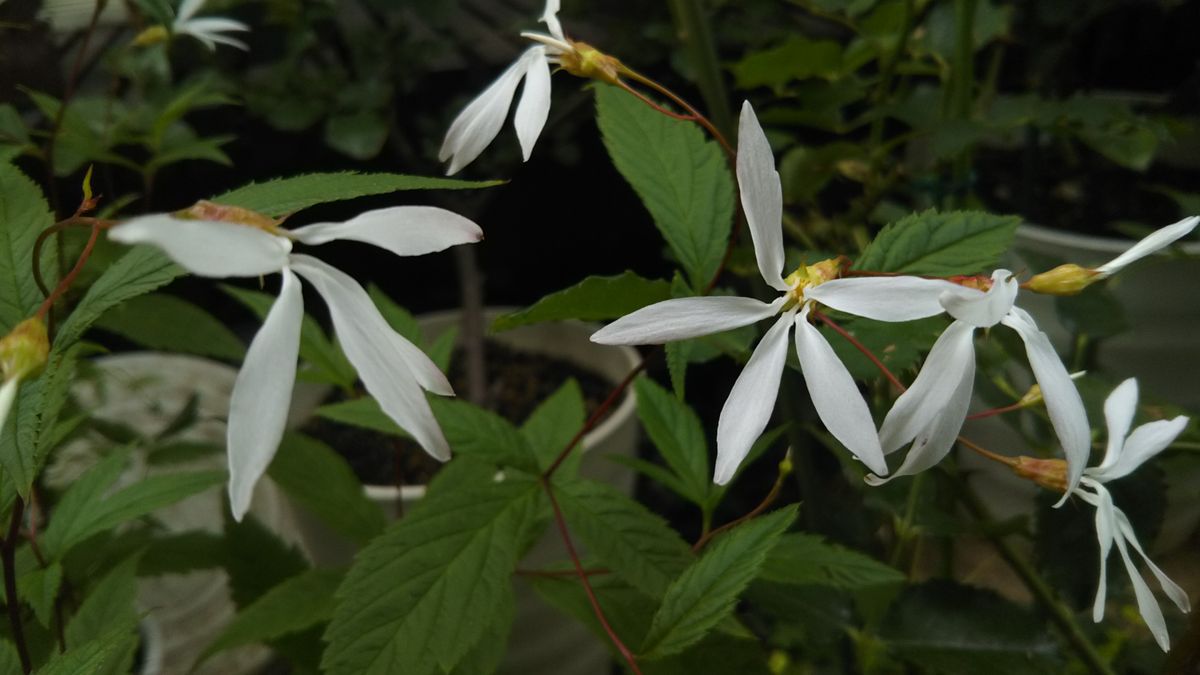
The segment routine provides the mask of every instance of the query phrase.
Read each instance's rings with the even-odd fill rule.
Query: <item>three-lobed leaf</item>
[[[248,209],[270,216],[282,216],[314,205],[406,190],[447,189],[476,189],[500,185],[504,181],[474,181],[384,173],[335,172],[307,174],[249,184],[214,197],[212,201]]]
[[[1000,216],[978,211],[962,211],[942,212],[929,210],[910,215],[885,227],[867,247],[854,265],[855,269],[871,271],[937,276],[966,275],[990,272],[1011,243],[1021,219],[1013,216]]]
[[[629,270],[619,275],[609,276],[590,276],[573,286],[547,295],[528,308],[496,317],[491,326],[493,331],[499,332],[530,324],[571,319],[594,321],[616,319],[648,305],[671,298],[670,282],[646,279]]]

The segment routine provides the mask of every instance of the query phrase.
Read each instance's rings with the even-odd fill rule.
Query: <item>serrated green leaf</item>
[[[59,653],[55,651],[47,663],[37,671],[38,675],[78,675],[85,672],[91,675],[102,675],[115,674],[120,665],[129,660],[137,644],[136,623],[131,621],[112,627],[102,635],[79,645],[70,646],[67,651]]]
[[[135,605],[137,586],[135,575],[139,559],[135,556],[125,560],[111,570],[89,590],[78,610],[67,624],[66,635],[68,646],[80,645],[103,636],[113,624],[136,624],[138,612]]]
[[[857,270],[939,276],[990,273],[1011,243],[1021,219],[1011,216],[1001,216],[975,211],[958,211],[941,213],[931,209],[904,218],[885,227],[866,248],[854,266]]]
[[[689,359],[690,342],[685,341],[668,342],[665,346],[665,359],[667,364],[669,377],[676,397],[683,401],[686,391],[686,376]]]
[[[749,521],[717,537],[704,551],[701,557],[689,566],[669,587],[640,650],[649,660],[680,652],[701,639],[731,613],[740,594],[755,576],[787,527],[794,521],[798,507],[792,505]]]
[[[57,417],[66,399],[68,388],[74,374],[78,348],[72,348],[65,351],[52,352],[46,368],[40,376],[35,379],[21,384],[6,422],[0,430],[0,466],[21,496],[27,498],[30,487],[51,447],[48,443],[52,438]]]
[[[500,600],[491,615],[491,619],[482,636],[455,667],[449,671],[449,675],[495,675],[507,650],[509,637],[516,615],[516,601],[510,585],[503,593]]]
[[[662,280],[648,280],[630,271],[619,275],[609,276],[591,276],[575,285],[544,297],[528,308],[496,317],[491,326],[492,331],[499,332],[535,323],[573,319],[594,321],[619,318],[648,305],[671,298],[669,282]]]
[[[686,272],[693,288],[698,290],[706,286],[719,268],[729,237],[733,212],[733,181],[723,153],[716,143],[707,140],[699,127],[692,123],[673,119],[656,112],[628,93],[611,86],[598,86],[596,90],[598,123],[607,149],[617,169],[631,185],[653,217],[655,223]]]
[[[661,598],[670,584],[692,560],[691,548],[664,520],[628,496],[609,486],[591,481],[579,481],[556,486],[558,499],[571,530],[587,548],[591,555],[637,589],[656,599]]]
[[[468,457],[501,466],[510,466],[534,473],[538,471],[537,457],[523,435],[510,423],[498,415],[462,400],[439,397],[430,398],[431,407],[455,455]]]
[[[520,428],[520,432],[537,458],[538,464],[544,470],[555,460],[584,424],[586,414],[582,392],[577,381],[572,378],[567,380],[562,386],[542,402],[538,406]],[[577,447],[572,452],[573,457],[566,460],[576,466],[582,455],[582,448]],[[567,476],[574,471],[569,470]]]
[[[53,616],[53,606],[62,582],[63,568],[58,562],[54,562],[43,568],[35,562],[32,569],[21,574],[17,579],[17,586],[18,596],[32,607],[35,616],[41,625],[48,628],[52,626]]]
[[[382,532],[386,524],[386,518],[378,505],[366,497],[362,485],[344,459],[325,444],[297,433],[287,433],[267,471],[271,478],[297,502],[336,532],[344,535],[358,544],[364,544]]]
[[[114,333],[143,346],[158,350],[186,353],[240,362],[245,354],[245,347],[240,339],[222,323],[201,307],[175,296],[157,293],[151,293],[125,301],[100,317],[94,325],[98,328]]]
[[[817,77],[831,80],[836,78],[842,73],[842,46],[831,40],[816,40],[793,34],[781,44],[765,50],[751,53],[731,67],[739,88],[748,89],[762,86],[779,87],[793,80]]]
[[[405,190],[450,189],[476,189],[501,185],[504,181],[474,181],[384,173],[337,172],[333,173],[314,173],[250,184],[211,198],[214,202],[246,208],[269,216],[280,216],[319,204],[347,200],[363,196],[383,194]]]
[[[276,586],[239,612],[216,638],[203,652],[199,660],[203,661],[216,653],[239,646],[268,642],[279,637],[298,632],[326,621],[334,614],[334,593],[344,574],[341,570],[312,569],[291,578]]]
[[[376,399],[369,395],[356,398],[323,405],[315,410],[315,415],[343,424],[371,430],[388,435],[408,438],[409,434],[397,425],[382,409]]]
[[[63,323],[55,339],[54,348],[60,350],[70,346],[103,314],[114,307],[137,296],[150,292],[168,283],[184,273],[183,269],[176,265],[156,248],[144,245],[134,247],[101,274]]]
[[[38,185],[13,166],[4,162],[0,167],[0,335],[6,335],[16,324],[32,315],[43,298],[32,276],[33,249],[37,236],[55,221]],[[47,276],[47,282],[53,284],[57,267],[54,246],[43,246],[41,268]]]
[[[906,578],[904,574],[889,566],[859,552],[826,542],[818,535],[802,533],[784,534],[769,555],[758,578],[773,582],[806,585],[824,585],[849,590],[855,590],[882,585],[903,583]]]
[[[437,504],[414,510],[361,551],[338,592],[338,606],[324,638],[328,644],[321,667],[329,673],[431,675],[453,668],[487,631],[491,612],[500,606],[509,587],[511,575],[540,510],[546,509],[543,493],[535,482],[484,483],[475,489],[443,492]]]
[[[667,464],[678,476],[685,491],[682,496],[697,504],[704,504],[710,492],[711,478],[708,457],[708,443],[699,419],[689,406],[648,378],[642,377],[635,382],[638,415],[647,433]]]
[[[240,522],[235,522],[226,509],[225,532],[225,568],[229,576],[229,586],[232,598],[239,609],[246,607],[280,583],[309,569],[308,562],[300,551],[282,540],[250,514]]]

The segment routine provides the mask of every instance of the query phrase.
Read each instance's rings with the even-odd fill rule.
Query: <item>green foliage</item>
[[[945,329],[947,322],[944,317],[932,317],[914,321],[895,323],[887,323],[851,318],[844,321],[839,320],[838,324],[865,346],[895,374],[918,366],[922,358]],[[882,376],[880,370],[855,346],[827,326],[821,326],[820,329],[838,357],[857,380],[872,381]]]
[[[19,322],[31,316],[42,300],[42,296],[32,277],[33,249],[37,236],[55,220],[37,185],[12,165],[0,162],[0,335],[5,335]],[[44,246],[40,264],[49,282],[53,281],[57,265],[54,246]]]
[[[536,482],[510,481],[463,485],[435,496],[433,489],[424,505],[393,525],[360,553],[337,594],[339,602],[325,637],[328,644],[321,668],[331,673],[377,674],[402,672],[413,675],[435,674],[454,668],[489,631],[492,611],[501,608],[509,591],[510,577],[540,511],[546,509],[543,493]]]
[[[382,173],[337,172],[333,173],[314,173],[250,184],[214,197],[212,201],[248,209],[270,216],[283,216],[319,204],[347,200],[363,196],[383,194],[405,190],[450,189],[474,189],[496,186],[504,181],[474,181]]]
[[[596,86],[597,120],[606,146],[614,164],[639,196],[696,290],[705,287],[716,272],[724,255],[733,215],[733,182],[722,151],[715,143],[707,140],[699,127],[689,122],[671,119],[653,110],[624,91],[608,86]]]
[[[315,415],[346,425],[362,428],[397,437],[409,437],[408,433],[402,429],[384,412],[375,398],[368,395],[323,405],[315,410]]]
[[[383,531],[387,520],[377,504],[366,497],[360,482],[344,459],[325,444],[297,433],[287,433],[283,439],[268,470],[270,477],[300,505],[336,532],[359,544],[364,544]]]
[[[794,80],[812,78],[835,79],[843,73],[842,48],[838,43],[830,40],[815,40],[794,34],[778,46],[746,56],[732,67],[738,87],[747,89],[761,86],[780,87]]]
[[[77,675],[84,673],[95,675],[117,675],[121,666],[127,664],[137,644],[136,622],[123,622],[109,628],[105,633],[80,645],[73,646],[63,653],[55,652],[46,664],[36,672],[40,675]]]
[[[74,374],[79,348],[74,347],[62,352],[52,352],[46,368],[39,377],[21,385],[9,416],[11,421],[0,428],[0,464],[12,485],[23,498],[27,497],[30,486],[45,460],[56,435],[54,428],[58,414],[66,399],[68,387]]]
[[[534,473],[538,471],[538,459],[525,437],[510,423],[498,415],[461,400],[438,397],[429,399],[436,418],[441,426],[454,453],[500,466],[510,466]]]
[[[941,276],[990,273],[1002,254],[1010,246],[1020,218],[970,211],[940,212],[929,210],[918,214],[913,214],[885,227],[867,247],[855,264],[855,269],[884,272]]]
[[[138,562],[136,556],[125,560],[115,567],[90,588],[83,602],[66,627],[67,644],[73,647],[101,637],[114,625],[135,625],[138,617],[135,605],[137,586],[135,574]]]
[[[582,392],[577,382],[573,379],[569,379],[557,390],[542,402],[538,406],[520,428],[520,432],[537,459],[539,467],[545,469],[555,460],[584,424],[585,412]],[[582,456],[582,449],[578,449],[566,461],[576,465]]]
[[[638,415],[647,433],[672,472],[665,483],[681,496],[698,505],[707,504],[712,490],[707,441],[699,419],[688,405],[649,379],[642,377],[635,382]]]
[[[576,319],[593,321],[619,318],[648,305],[671,298],[669,282],[658,280],[648,280],[628,270],[619,275],[611,276],[592,276],[566,289],[547,295],[528,308],[498,317],[494,320],[491,327],[493,331],[499,332],[525,325],[550,321]]]
[[[717,537],[700,556],[670,585],[639,651],[652,659],[677,653],[698,641],[731,613],[740,594],[756,575],[783,533],[796,517],[797,507],[793,505],[747,522]]]
[[[30,605],[39,623],[43,626],[49,628],[53,619],[53,605],[62,583],[63,569],[61,563],[55,562],[43,567],[37,564],[35,560],[22,560],[22,556],[18,553],[17,568],[29,568],[17,577],[17,589],[19,598]],[[29,552],[28,558],[33,559],[32,552]]]
[[[96,327],[119,335],[131,341],[152,349],[193,354],[238,362],[244,357],[245,347],[237,336],[222,323],[202,308],[185,300],[168,294],[151,293],[127,300],[101,316],[95,323]]]
[[[314,569],[302,573],[281,583],[244,608],[203,652],[202,660],[224,650],[244,645],[268,642],[277,638],[300,631],[327,621],[334,612],[334,593],[343,576],[342,571]]]
[[[250,514],[240,522],[234,522],[226,511],[225,534],[225,569],[229,576],[229,586],[232,598],[239,609],[246,607],[284,581],[305,571],[309,566],[303,554],[282,540]]]
[[[760,580],[799,585],[824,585],[852,591],[883,585],[896,585],[904,583],[906,576],[895,569],[859,552],[826,542],[820,536],[803,533],[791,533],[782,536],[767,558],[759,575]]]

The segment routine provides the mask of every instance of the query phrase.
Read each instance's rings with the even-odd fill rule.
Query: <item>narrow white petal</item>
[[[884,419],[879,433],[882,450],[887,454],[893,452],[912,440],[953,404],[953,399],[968,374],[973,378],[974,364],[973,326],[956,320],[943,333],[932,347],[920,372],[912,385],[897,400]]]
[[[504,122],[518,83],[524,74],[536,52],[543,52],[543,46],[534,46],[525,52],[472,102],[467,105],[450,126],[439,153],[439,161],[451,161],[446,174],[454,174],[479,156],[497,135]]]
[[[295,254],[292,258],[293,269],[313,285],[329,307],[335,332],[347,357],[355,367],[366,389],[378,402],[385,413],[412,436],[432,456],[442,461],[450,458],[449,446],[425,398],[422,387],[437,393],[450,394],[450,386],[436,366],[418,349],[390,328],[362,288],[349,276],[317,259]]]
[[[913,320],[938,315],[945,311],[940,301],[943,293],[956,291],[959,287],[955,284],[945,281],[906,276],[894,277],[867,277],[835,279],[804,290],[805,296],[839,311],[875,320],[894,322]]]
[[[1159,229],[1141,240],[1125,252],[1097,269],[1103,277],[1107,277],[1134,262],[1158,251],[1190,233],[1200,222],[1200,217],[1193,216],[1182,220],[1172,225]]]
[[[1114,508],[1118,529],[1127,542],[1139,553],[1153,574],[1159,582],[1164,592],[1182,612],[1190,612],[1190,602],[1185,591],[1168,577],[1148,556],[1142,548],[1126,515],[1119,509]]]
[[[479,226],[467,218],[442,208],[427,206],[400,206],[368,211],[343,222],[323,222],[297,228],[288,233],[295,239],[309,245],[317,245],[340,239],[359,241],[380,247],[400,256],[422,255],[443,250],[451,246],[480,241],[484,236]]]
[[[186,21],[196,14],[203,5],[206,0],[183,0],[178,9],[176,15],[176,23],[182,22]]]
[[[671,299],[642,308],[606,326],[591,336],[591,341],[601,344],[624,345],[657,344],[711,334],[747,325],[776,314],[786,301],[785,295],[772,303],[765,303],[755,299],[729,296],[709,296]]]
[[[1017,331],[1024,343],[1032,371],[1042,391],[1047,412],[1064,451],[1068,466],[1067,489],[1058,505],[1062,504],[1077,485],[1087,463],[1090,451],[1090,428],[1082,401],[1078,391],[1045,333],[1038,329],[1029,315],[1015,306],[1002,322]]]
[[[560,0],[547,0],[541,21],[545,23],[548,29],[552,35],[560,40],[566,40],[559,20],[556,15],[560,10]]]
[[[992,276],[992,287],[985,293],[970,288],[958,287],[943,294],[940,300],[946,311],[956,319],[969,323],[976,327],[990,327],[999,322],[1012,308],[1019,290],[1019,285],[1008,270],[996,270]]]
[[[1124,537],[1118,535],[1114,538],[1134,590],[1139,612],[1159,646],[1164,652],[1169,651],[1169,636],[1163,614],[1160,607],[1149,586],[1145,581],[1128,552]]]
[[[760,272],[765,282],[773,288],[784,291],[788,288],[781,275],[785,256],[782,240],[782,196],[780,178],[776,170],[772,150],[749,102],[745,100],[741,111],[737,144],[736,170],[741,202],[750,231]]]
[[[0,431],[3,431],[4,425],[15,401],[20,381],[20,377],[12,377],[5,381],[0,387]]]
[[[1107,561],[1116,533],[1116,526],[1114,508],[1110,495],[1107,490],[1098,484],[1090,484],[1096,491],[1094,503],[1097,509],[1095,522],[1099,549],[1100,562],[1099,577],[1097,592],[1093,605],[1093,621],[1098,623],[1103,619],[1106,601],[1107,581]]]
[[[245,23],[235,20],[222,17],[203,17],[186,22],[184,28],[189,31],[211,34],[222,32],[237,31],[249,31],[250,27]]]
[[[1171,420],[1160,420],[1141,425],[1126,439],[1123,451],[1118,461],[1107,467],[1102,466],[1092,474],[1099,480],[1109,481],[1118,479],[1127,475],[1170,445],[1185,429],[1189,420],[1186,416],[1179,416]]]
[[[715,467],[714,482],[723,486],[731,479],[753,444],[765,428],[773,412],[787,355],[788,333],[796,315],[793,309],[779,318],[763,337],[732,388],[720,414],[717,436],[718,454]]]
[[[533,148],[547,120],[551,102],[551,73],[544,49],[533,51],[525,76],[522,93],[517,105],[514,117],[514,124],[525,162],[530,158]]]
[[[880,475],[887,475],[887,467],[870,412],[855,382],[832,348],[819,331],[808,322],[809,307],[805,308],[796,319],[796,351],[811,399],[819,416],[829,432],[872,471]]]
[[[1120,384],[1105,400],[1104,409],[1107,428],[1107,446],[1105,456],[1097,471],[1102,473],[1116,464],[1122,453],[1122,449],[1134,419],[1138,397],[1138,386],[1135,378],[1129,378]]]
[[[280,294],[251,343],[242,367],[237,376],[231,396],[227,430],[227,448],[229,472],[229,492],[232,514],[239,522],[249,508],[255,485],[270,464],[284,432],[295,379],[303,304],[299,281],[288,269],[283,269]]]
[[[178,219],[165,214],[158,214],[134,218],[109,229],[109,238],[123,244],[150,244],[160,249],[174,261],[194,274],[209,277],[258,276],[280,271],[286,264],[292,243],[286,238],[273,235],[255,227],[226,222]]]

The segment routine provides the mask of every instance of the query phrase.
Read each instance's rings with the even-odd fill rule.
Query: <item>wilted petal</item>
[[[938,315],[945,311],[940,301],[941,295],[948,291],[952,292],[960,288],[955,284],[945,281],[906,276],[894,277],[868,277],[837,279],[805,289],[805,296],[839,311],[876,320],[893,322],[908,321]]]
[[[604,327],[591,336],[591,341],[601,344],[626,345],[657,344],[711,334],[747,325],[776,314],[785,302],[786,296],[768,304],[755,299],[729,296],[709,296],[671,299],[642,308]]]
[[[233,517],[239,522],[249,508],[255,485],[270,464],[284,432],[295,379],[303,304],[299,281],[289,270],[283,269],[280,294],[251,343],[232,390],[227,429],[227,449],[229,472],[229,494]]]
[[[1158,251],[1190,233],[1200,222],[1200,217],[1193,216],[1182,220],[1172,225],[1161,228],[1141,240],[1121,255],[1096,269],[1103,277],[1107,277],[1134,262]]]
[[[1189,420],[1186,416],[1179,416],[1171,420],[1159,420],[1139,426],[1125,441],[1123,450],[1118,461],[1108,466],[1103,465],[1096,470],[1089,470],[1093,477],[1106,482],[1118,479],[1127,475],[1170,445],[1185,429]]]
[[[0,432],[3,431],[6,419],[14,404],[20,381],[20,377],[12,377],[5,381],[0,387]]]
[[[451,161],[447,171],[448,175],[456,173],[479,156],[497,135],[504,122],[518,83],[537,54],[544,54],[543,47],[535,46],[527,50],[486,89],[461,112],[449,128],[439,154],[439,161]]]
[[[1066,456],[1068,471],[1066,492],[1057,505],[1061,505],[1076,486],[1086,466],[1090,450],[1090,429],[1085,410],[1079,393],[1045,333],[1038,329],[1029,315],[1015,306],[1002,322],[1017,331],[1025,345],[1030,365],[1036,380],[1041,388],[1046,409]]]
[[[782,239],[782,196],[780,179],[776,170],[772,150],[749,102],[745,100],[741,111],[737,144],[736,171],[741,201],[753,242],[760,272],[767,285],[785,292],[788,288],[781,275],[785,257]]]
[[[964,321],[976,327],[984,328],[993,326],[1001,320],[1013,306],[1019,289],[1019,285],[1008,270],[996,270],[992,276],[992,287],[985,293],[974,289],[958,286],[942,295],[940,300],[946,311],[957,320]]]
[[[912,440],[952,406],[963,381],[973,382],[974,362],[973,327],[966,323],[955,321],[943,333],[932,347],[920,372],[912,385],[896,401],[882,423],[879,434],[882,450],[886,453],[893,452]],[[942,451],[941,456],[950,450],[949,445]]]
[[[1108,440],[1105,456],[1102,463],[1094,472],[1104,472],[1118,462],[1121,455],[1125,439],[1129,432],[1135,414],[1138,397],[1138,386],[1135,378],[1129,378],[1120,384],[1105,400],[1104,409],[1107,428]]]
[[[514,117],[514,125],[522,151],[523,159],[527,162],[548,117],[551,103],[551,73],[544,49],[531,52],[530,60],[525,76],[522,94],[517,106]]]
[[[1186,592],[1166,575],[1147,555],[1142,548],[1127,517],[1121,510],[1114,507],[1118,529],[1121,535],[1141,556],[1155,577],[1159,582],[1164,592],[1173,603],[1182,611],[1186,613],[1190,611],[1190,603]]]
[[[819,416],[829,432],[872,471],[880,475],[887,475],[887,467],[870,412],[855,382],[832,348],[819,331],[807,321],[809,310],[807,306],[796,319],[796,351],[811,399]]]
[[[310,245],[319,245],[335,240],[353,240],[378,246],[400,256],[422,255],[443,250],[451,246],[479,241],[484,236],[479,226],[467,218],[442,208],[427,206],[400,206],[369,211],[343,222],[316,223],[291,230],[289,234],[297,240]]]
[[[162,250],[167,256],[190,272],[201,276],[212,277],[257,276],[278,272],[285,266],[292,244],[286,238],[275,236],[255,227],[227,222],[178,219],[165,214],[157,214],[132,219],[109,229],[109,238],[123,244],[150,244]]]
[[[787,354],[788,336],[795,314],[794,309],[780,317],[762,338],[733,387],[720,414],[717,436],[718,453],[713,481],[723,486],[731,479],[754,442],[761,434],[772,415]]]
[[[449,446],[434,417],[422,390],[422,386],[436,393],[452,394],[449,384],[434,364],[418,349],[391,329],[375,307],[366,293],[353,279],[329,265],[309,256],[293,255],[292,268],[312,284],[324,299],[329,308],[335,332],[347,357],[355,367],[368,392],[376,399],[385,413],[413,437],[432,456],[442,461],[449,460]]]
[[[550,33],[557,39],[562,40],[566,39],[559,20],[556,15],[560,10],[560,0],[547,0],[541,21],[545,23]]]

